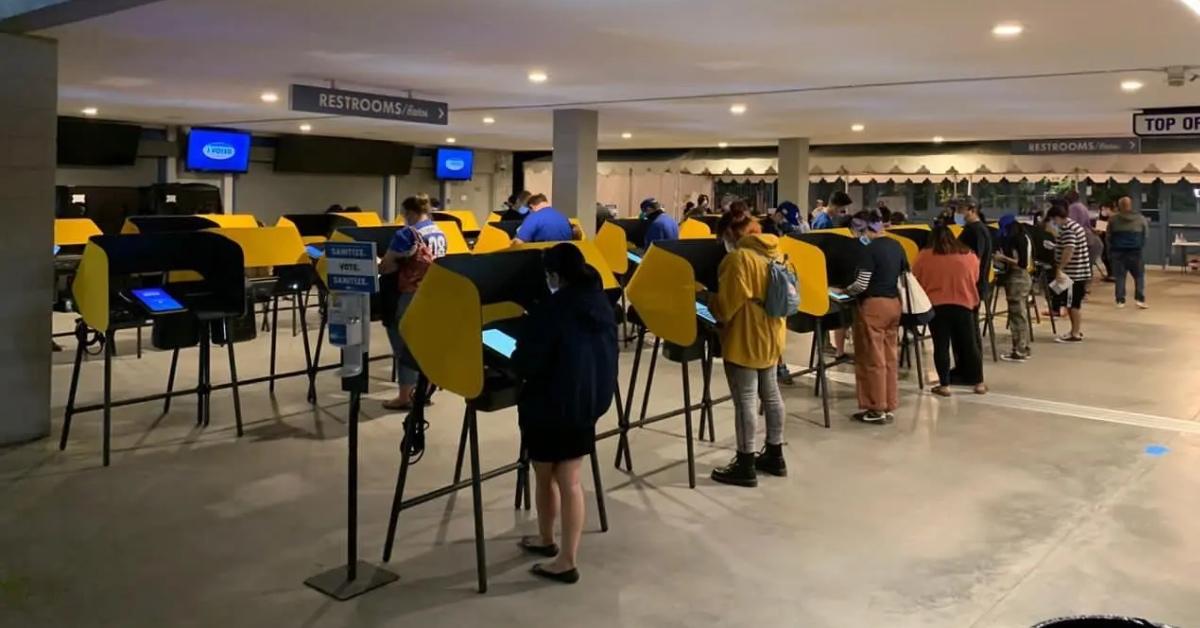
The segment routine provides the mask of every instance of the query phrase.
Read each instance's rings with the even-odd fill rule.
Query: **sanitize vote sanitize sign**
[[[331,242],[326,244],[324,253],[327,260],[327,287],[332,291],[372,293],[378,292],[378,280],[375,244],[370,242],[335,243]]]
[[[448,125],[448,104],[440,102],[306,85],[293,84],[290,88],[290,110],[295,111],[411,122],[440,125]]]
[[[1169,109],[1149,110],[1133,116],[1133,130],[1136,135],[1145,137],[1178,136],[1200,136],[1200,108],[1189,108],[1185,109]]]

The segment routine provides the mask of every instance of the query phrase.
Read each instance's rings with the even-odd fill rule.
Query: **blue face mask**
[[[871,239],[866,235],[862,235],[859,237],[859,241],[864,245],[869,245],[871,241]]]
[[[518,213],[523,215],[528,213],[529,209],[527,205],[523,205],[519,207],[518,206],[517,211]]]
[[[966,224],[966,220],[965,215],[956,213],[954,216],[954,221],[956,225],[963,226]]]

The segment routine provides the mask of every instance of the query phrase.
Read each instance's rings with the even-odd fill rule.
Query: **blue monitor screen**
[[[482,339],[484,344],[489,348],[507,358],[511,358],[512,354],[515,350],[516,346],[516,340],[511,336],[504,332],[497,329],[488,329],[482,331]]]
[[[705,304],[696,301],[695,306],[697,314],[700,318],[712,324],[717,324],[717,321],[709,309]]]
[[[188,136],[186,158],[186,169],[193,171],[228,173],[244,173],[248,171],[251,135],[245,132],[227,131],[211,129],[193,129]]]
[[[627,257],[629,261],[635,264],[642,264],[642,257],[632,252],[628,252]]]
[[[473,173],[473,150],[467,149],[439,148],[436,155],[436,178],[440,180],[471,180]]]
[[[306,245],[306,251],[309,257],[313,259],[319,259],[324,256],[324,252],[322,249],[312,245]]]
[[[161,289],[155,288],[131,289],[133,295],[149,312],[154,313],[176,312],[184,310],[183,306],[170,295]]]

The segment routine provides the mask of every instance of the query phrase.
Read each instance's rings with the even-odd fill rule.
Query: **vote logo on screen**
[[[466,166],[466,162],[461,159],[447,159],[444,164],[446,169],[450,171],[459,171],[463,170]]]
[[[222,161],[234,158],[237,154],[237,150],[233,145],[223,142],[211,142],[203,146],[202,153],[207,157],[214,160]]]

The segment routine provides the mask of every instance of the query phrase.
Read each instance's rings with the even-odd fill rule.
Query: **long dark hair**
[[[945,255],[956,254],[960,255],[971,253],[971,249],[960,241],[947,226],[941,225],[933,227],[925,248],[932,250],[935,255]]]

